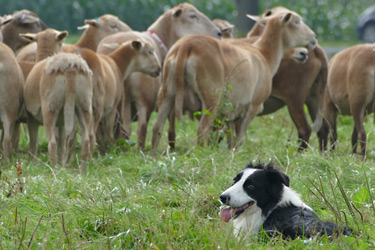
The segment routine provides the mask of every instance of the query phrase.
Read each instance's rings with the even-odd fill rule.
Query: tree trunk
[[[246,14],[257,15],[259,14],[259,9],[258,0],[235,0],[238,14],[236,18],[235,23],[236,28],[239,33],[246,33],[251,29],[254,24],[254,21],[250,20],[246,15]]]

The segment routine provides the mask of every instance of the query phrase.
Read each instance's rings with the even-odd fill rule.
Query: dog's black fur
[[[256,210],[257,206],[261,211],[261,215],[263,223],[262,226],[266,233],[271,237],[280,235],[284,238],[294,239],[298,237],[305,237],[309,238],[314,236],[329,235],[327,236],[338,235],[350,235],[352,230],[335,224],[331,222],[325,222],[321,221],[311,208],[302,202],[297,193],[289,188],[289,177],[271,163],[266,166],[259,164],[255,166],[250,164],[234,178],[234,182],[232,186],[236,185],[241,185],[244,192],[242,195],[248,195],[250,201],[255,201],[255,205],[252,205],[250,209]],[[222,194],[220,198],[224,204],[231,205],[230,199],[235,199],[238,194],[242,191],[236,187],[236,189],[228,190]],[[238,211],[232,221],[236,228],[236,219],[245,220],[239,216],[251,216],[245,215],[244,211]],[[243,222],[239,222],[240,231],[246,229]],[[245,177],[247,180],[240,180]]]

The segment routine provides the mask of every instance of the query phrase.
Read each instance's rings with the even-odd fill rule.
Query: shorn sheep
[[[106,45],[116,50],[107,55],[99,54],[87,49],[79,51],[80,53],[87,62],[93,72],[94,96],[93,100],[94,116],[94,129],[97,134],[98,143],[103,151],[107,150],[108,144],[114,140],[113,132],[114,128],[116,115],[118,106],[123,107],[124,102],[121,102],[123,95],[123,81],[133,72],[142,72],[152,77],[157,77],[161,69],[160,63],[153,46],[148,41],[142,40],[134,40],[120,44],[112,43]],[[123,124],[123,120],[124,114],[120,114],[120,123]],[[124,111],[124,108],[119,109]]]
[[[37,152],[37,146],[38,128],[40,124],[44,125],[48,141],[48,150],[52,166],[58,163],[65,165],[70,148],[71,139],[75,134],[74,125],[76,116],[81,126],[81,148],[82,160],[81,169],[86,168],[86,163],[92,153],[95,141],[92,125],[92,72],[85,61],[79,55],[68,53],[57,53],[61,48],[63,39],[67,36],[67,32],[59,32],[52,29],[48,29],[44,31],[36,34],[22,34],[23,37],[38,42],[37,60],[37,64],[33,67],[26,80],[24,92],[25,103],[28,117],[27,123],[30,137],[30,152],[35,155]]]
[[[323,124],[323,134],[321,144],[323,149],[327,149],[329,131],[331,131],[332,148],[334,149],[337,141],[337,114],[348,115],[353,115],[354,125],[351,140],[353,153],[357,153],[357,145],[360,144],[360,153],[366,155],[366,132],[364,126],[364,116],[374,112],[375,106],[375,44],[361,44],[346,49],[338,53],[330,59],[327,86],[325,90],[324,99],[323,111],[317,120],[316,124],[316,131]]]
[[[152,145],[152,151],[156,151],[165,121],[174,104],[177,119],[181,117],[184,97],[184,89],[189,88],[201,101],[203,110],[207,110],[211,114],[203,114],[198,125],[198,143],[203,146],[208,140],[213,120],[220,114],[219,118],[227,121],[229,128],[227,138],[229,148],[236,148],[244,142],[247,127],[255,116],[263,110],[263,102],[269,97],[272,87],[272,77],[276,72],[285,51],[289,48],[307,46],[312,49],[316,44],[315,34],[302,20],[300,16],[292,11],[259,20],[265,23],[265,30],[255,43],[245,43],[233,44],[201,35],[193,35],[179,40],[167,55],[163,70],[163,81],[158,100],[159,110],[157,120],[153,128]],[[229,102],[231,107],[225,108],[220,107],[222,101]]]
[[[290,58],[283,58],[277,72],[272,80],[272,89],[270,97],[264,103],[264,110],[258,115],[264,115],[272,113],[285,106],[287,107],[291,118],[297,129],[298,135],[298,139],[300,143],[299,150],[307,148],[312,129],[309,123],[305,111],[304,106],[306,103],[311,119],[314,121],[320,108],[323,104],[323,99],[324,91],[326,86],[328,70],[328,62],[324,51],[318,44],[314,49],[310,49],[308,55],[308,59],[305,63],[301,64]],[[249,33],[247,37],[252,38],[256,38],[264,31],[264,26],[257,23]],[[279,6],[266,11],[263,16],[269,16],[284,12],[291,11],[287,9]],[[319,131],[318,136],[321,136]]]
[[[198,10],[192,4],[184,3],[170,9],[162,15],[144,32],[120,32],[103,39],[98,48],[98,53],[109,53],[111,50],[101,45],[106,43],[121,42],[137,39],[145,39],[152,44],[156,52],[161,63],[163,63],[165,56],[168,51],[178,39],[189,34],[206,34],[217,38],[221,38],[221,31],[210,21],[208,17]],[[137,136],[138,134],[137,145],[140,150],[144,149],[147,131],[147,126],[150,115],[155,108],[156,100],[160,85],[160,78],[152,78],[144,74],[138,73],[133,73],[125,82],[125,101],[124,122],[121,127],[122,129],[119,135],[120,138],[129,138],[131,131],[131,124],[132,120],[138,120],[138,125]]]
[[[109,14],[105,14],[95,19],[89,19],[85,20],[85,25],[78,28],[84,31],[79,40],[74,44],[63,44],[62,49],[63,52],[67,52],[76,53],[79,49],[86,48],[96,51],[98,45],[101,40],[105,37],[112,34],[122,31],[130,31],[131,29],[128,25],[123,22],[117,17]],[[21,49],[17,56],[17,60],[22,62],[27,61],[35,61],[37,47],[35,42],[33,42]]]
[[[16,145],[12,145],[15,137],[15,127],[23,102],[23,92],[24,78],[13,51],[5,44],[0,40],[0,123],[2,130],[2,145],[3,154],[10,159],[12,155],[12,149]],[[0,24],[7,21],[10,21],[9,18],[0,18]]]
[[[6,44],[17,54],[21,48],[27,45],[28,41],[21,38],[18,34],[25,33],[35,33],[39,32],[48,28],[46,24],[33,12],[28,10],[21,10],[12,14],[12,21],[8,23],[1,28],[4,38],[3,42]]]

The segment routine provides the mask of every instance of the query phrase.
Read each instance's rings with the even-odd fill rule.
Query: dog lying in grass
[[[221,194],[220,198],[222,203],[229,206],[225,208],[221,211],[221,217],[224,222],[232,221],[234,228],[234,233],[236,236],[257,234],[262,227],[270,237],[281,236],[285,239],[294,239],[298,237],[304,237],[309,238],[315,236],[350,235],[353,231],[346,228],[335,224],[331,222],[324,222],[320,220],[313,210],[300,199],[299,194],[289,187],[289,177],[278,168],[271,163],[266,166],[259,164],[254,166],[251,163],[235,177],[231,187]]]

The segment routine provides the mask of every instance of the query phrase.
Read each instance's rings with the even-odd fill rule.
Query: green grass
[[[150,156],[151,128],[156,116],[151,119],[145,153],[138,152],[136,148],[122,143],[115,145],[107,155],[95,154],[84,174],[80,174],[78,168],[78,154],[67,167],[49,166],[45,133],[41,130],[39,153],[36,159],[29,161],[27,154],[28,140],[24,130],[20,143],[21,153],[15,154],[12,163],[1,162],[0,193],[0,249],[34,249],[306,249],[366,249],[375,247],[374,239],[375,235],[374,180],[375,139],[373,117],[368,117],[366,124],[369,139],[367,159],[350,154],[350,139],[352,128],[352,117],[339,117],[339,141],[336,151],[323,154],[319,153],[316,135],[311,136],[311,147],[304,152],[297,154],[296,131],[285,109],[271,115],[255,118],[248,131],[246,143],[236,152],[228,151],[224,143],[203,148],[196,146],[196,131],[197,123],[186,118],[177,125],[177,147],[175,152],[168,152],[166,130],[163,135],[157,157]],[[250,161],[267,163],[272,161],[291,177],[291,188],[298,191],[305,202],[312,207],[322,219],[348,225],[355,230],[356,236],[331,240],[324,238],[311,241],[298,240],[288,241],[277,239],[265,242],[259,242],[253,239],[237,239],[233,236],[231,225],[220,221],[220,207],[219,196],[231,183],[233,177]],[[22,160],[22,173],[18,175],[15,166],[18,160]],[[132,141],[136,141],[136,124],[133,124]]]
[[[64,42],[68,44],[73,44],[77,42],[81,36],[81,33],[76,33],[78,34],[69,34],[66,38]]]

